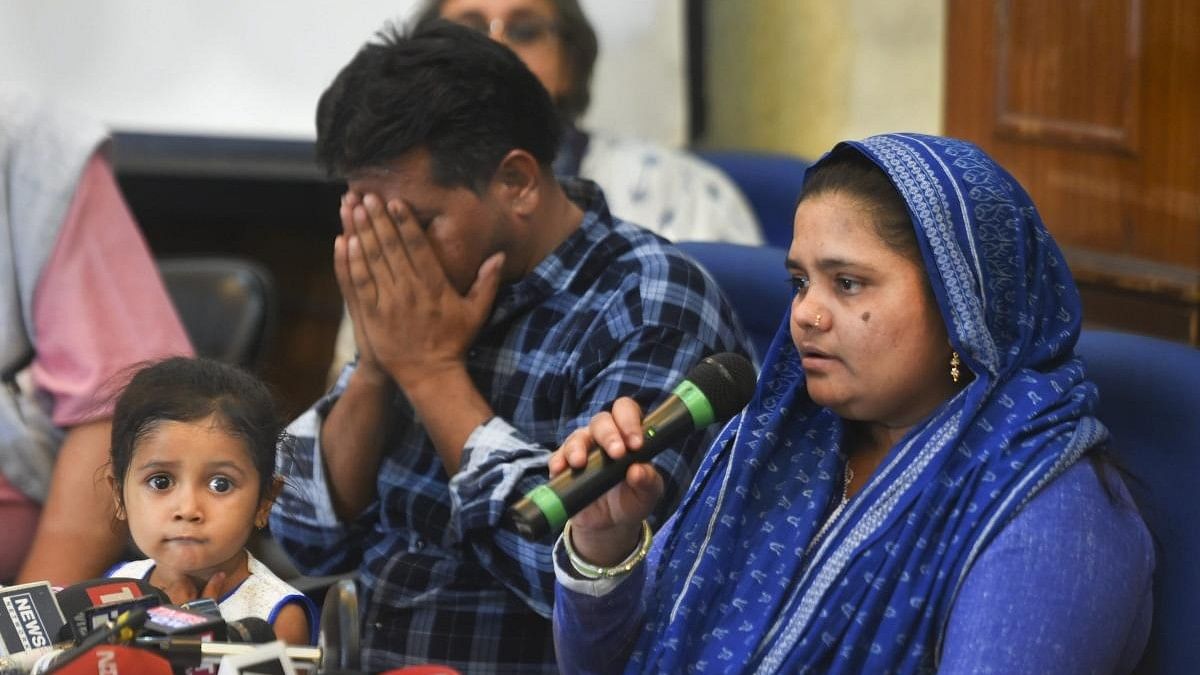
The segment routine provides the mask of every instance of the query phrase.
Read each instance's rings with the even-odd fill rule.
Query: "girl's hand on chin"
[[[182,575],[167,581],[158,587],[166,593],[172,604],[179,605],[200,598],[211,598],[217,601],[230,589],[226,588],[228,575],[224,572],[217,572],[210,577],[202,588],[198,588],[197,581],[186,575]]]

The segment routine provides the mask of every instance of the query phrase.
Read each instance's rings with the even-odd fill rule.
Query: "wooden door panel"
[[[1140,43],[1140,3],[1136,0],[1115,0],[1081,3],[1089,6],[1082,10],[1077,3],[1004,0],[996,4],[997,76],[996,124],[1001,135],[1017,140],[1071,143],[1094,149],[1136,150],[1137,133],[1139,77]]]
[[[1143,296],[1147,313],[1121,327],[1133,330],[1155,323],[1150,315],[1170,304],[1194,319],[1167,323],[1193,327],[1176,338],[1199,342],[1200,290],[1200,3],[1190,0],[948,0],[946,133],[977,142],[1009,169],[1032,195],[1047,224],[1064,247],[1096,317],[1136,316],[1127,309]],[[1097,308],[1104,298],[1120,296],[1122,309]]]

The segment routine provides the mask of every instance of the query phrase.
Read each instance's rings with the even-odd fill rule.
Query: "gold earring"
[[[952,351],[952,354],[950,362],[950,375],[953,383],[957,384],[960,379],[960,372],[959,367],[961,364],[960,358],[956,351]]]

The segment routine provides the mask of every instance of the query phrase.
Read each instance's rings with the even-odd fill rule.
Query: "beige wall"
[[[706,61],[709,119],[703,145],[719,148],[740,148],[787,152],[815,158],[839,140],[898,130],[938,133],[942,127],[944,4],[939,0],[709,0],[706,18],[709,44]]]

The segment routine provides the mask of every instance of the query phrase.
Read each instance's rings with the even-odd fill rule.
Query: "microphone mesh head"
[[[246,617],[242,619],[228,622],[226,626],[227,630],[227,638],[229,642],[250,643],[263,643],[275,641],[276,637],[273,629],[268,622],[258,617]]]
[[[716,420],[725,420],[740,411],[750,400],[754,392],[756,383],[756,375],[754,367],[748,359],[738,353],[726,352],[704,358],[689,371],[686,378],[702,392],[713,409]]]

